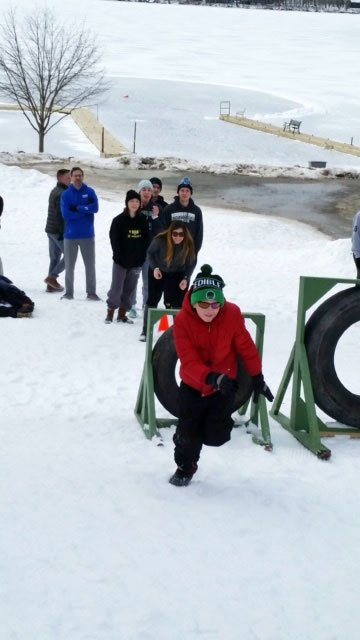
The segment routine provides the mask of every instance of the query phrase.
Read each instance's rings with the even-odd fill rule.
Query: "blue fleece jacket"
[[[95,233],[94,228],[94,215],[98,210],[98,199],[94,190],[90,187],[83,183],[80,189],[76,189],[72,183],[64,192],[61,197],[61,209],[62,215],[65,221],[65,226],[64,237],[67,239],[81,239],[94,237]]]

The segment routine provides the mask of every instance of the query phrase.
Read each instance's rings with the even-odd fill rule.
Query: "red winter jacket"
[[[198,390],[204,395],[209,395],[214,392],[213,386],[205,383],[205,379],[210,372],[216,372],[223,373],[233,378],[237,377],[237,360],[239,355],[249,375],[253,376],[261,373],[262,367],[260,357],[256,347],[245,325],[244,318],[238,306],[226,301],[224,305],[211,323],[207,323],[201,320],[190,303],[190,291],[186,294],[181,311],[176,316],[174,322],[174,337],[176,350],[180,361],[180,378],[188,385]]]

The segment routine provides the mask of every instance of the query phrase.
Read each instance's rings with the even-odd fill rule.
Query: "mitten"
[[[237,380],[226,375],[216,372],[210,372],[207,376],[205,380],[206,384],[210,384],[224,396],[228,396],[235,392],[238,388],[238,384]]]
[[[260,394],[264,395],[266,399],[270,402],[274,401],[274,397],[271,391],[265,382],[264,377],[262,373],[252,377],[253,383],[253,397],[254,403],[258,403],[259,396]]]

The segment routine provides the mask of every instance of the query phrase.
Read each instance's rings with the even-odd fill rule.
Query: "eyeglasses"
[[[172,234],[173,237],[184,237],[184,232],[182,231],[173,231]]]
[[[203,309],[207,309],[210,307],[213,309],[217,309],[222,305],[218,302],[213,302],[211,303],[203,301],[200,301],[197,303],[199,307]]]

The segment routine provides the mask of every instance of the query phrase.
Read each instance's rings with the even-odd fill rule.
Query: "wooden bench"
[[[288,131],[294,133],[292,134],[299,133],[300,133],[300,126],[302,121],[292,119],[288,122],[284,122],[283,129],[283,131]]]

